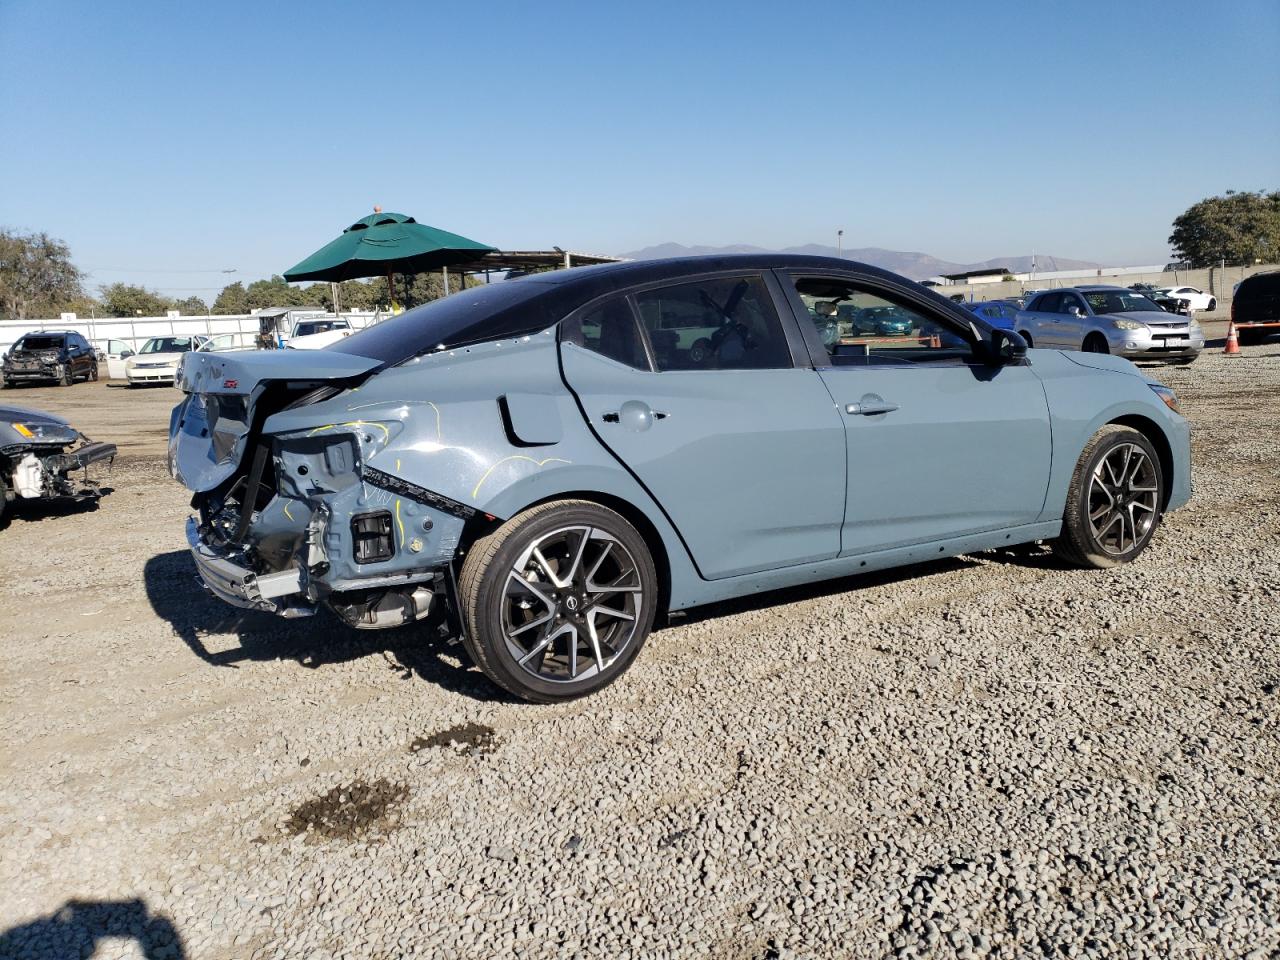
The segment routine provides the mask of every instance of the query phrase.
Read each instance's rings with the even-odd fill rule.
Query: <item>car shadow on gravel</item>
[[[210,666],[235,668],[240,662],[292,660],[311,670],[380,654],[391,669],[405,679],[419,678],[476,700],[514,702],[510,696],[489,682],[470,662],[461,644],[452,643],[440,629],[435,613],[421,624],[385,630],[361,631],[350,628],[325,610],[310,618],[284,619],[268,613],[241,610],[207,594],[199,582],[194,564],[186,550],[152,556],[144,566],[145,589],[154,613],[165,620],[195,655]],[[209,642],[232,635],[239,645],[230,649],[216,649],[223,644]]]
[[[0,518],[0,527],[13,522],[38,522],[54,517],[73,516],[97,511],[100,506],[100,499],[95,498],[80,500],[73,499],[24,501],[16,500],[11,502]],[[105,497],[115,491],[110,487],[102,487],[99,492]]]
[[[1064,570],[1070,567],[1057,558],[1045,547],[1029,544],[926,562],[869,573],[810,583],[723,601],[679,613],[671,618],[667,624],[655,625],[655,630],[665,626],[677,626],[819,598],[838,595],[981,566],[982,561],[1046,570]]]
[[[106,938],[135,941],[146,960],[183,960],[187,955],[183,940],[172,921],[163,914],[152,913],[141,898],[121,901],[71,900],[49,915],[10,928],[0,933],[0,957],[43,957],[56,958],[87,957],[95,954],[98,944]]]

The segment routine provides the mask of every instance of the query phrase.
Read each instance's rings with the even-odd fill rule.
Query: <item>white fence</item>
[[[108,340],[124,341],[135,352],[148,338],[161,336],[234,335],[237,345],[252,346],[260,329],[259,316],[252,314],[241,315],[169,316],[165,317],[45,319],[0,321],[0,353],[6,352],[23,334],[45,330],[72,330],[85,336],[94,347],[106,352]],[[357,330],[384,318],[382,314],[355,312],[341,314]],[[306,312],[305,319],[319,319],[334,315]]]

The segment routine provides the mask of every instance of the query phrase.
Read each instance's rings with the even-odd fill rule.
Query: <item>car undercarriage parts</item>
[[[380,629],[408,624],[424,619],[430,612],[435,591],[431,583],[420,583],[388,588],[348,591],[331,595],[329,605],[346,624],[358,629]]]

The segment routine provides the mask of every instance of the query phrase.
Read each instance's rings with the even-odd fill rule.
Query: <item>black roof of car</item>
[[[861,262],[829,257],[762,253],[629,261],[532,274],[492,284],[482,284],[419,307],[362,330],[324,349],[395,363],[439,347],[531,334],[552,327],[574,310],[600,297],[652,282],[665,282],[723,271],[797,270],[849,274],[875,280],[909,298],[925,301],[964,324],[973,316],[958,305],[902,276]]]
[[[723,270],[807,269],[825,271],[855,272],[901,283],[915,283],[902,276],[861,262],[841,258],[788,254],[748,254],[714,255],[647,260],[627,261],[531,274],[509,281],[513,283],[535,283],[586,288],[596,285],[605,288],[659,281]]]

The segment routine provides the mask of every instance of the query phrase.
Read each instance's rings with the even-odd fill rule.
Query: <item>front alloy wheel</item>
[[[1103,428],[1091,438],[1081,455],[1069,488],[1061,535],[1054,545],[1055,553],[1077,566],[1104,568],[1132,561],[1149,543],[1160,521],[1164,500],[1165,481],[1158,457],[1150,441],[1135,429],[1113,424]]]
[[[657,578],[645,541],[622,516],[597,504],[584,501],[560,501],[533,507],[472,546],[464,563],[458,585],[467,649],[478,665],[498,684],[528,701],[547,702],[570,699],[593,692],[620,676],[640,650],[654,620]]]

